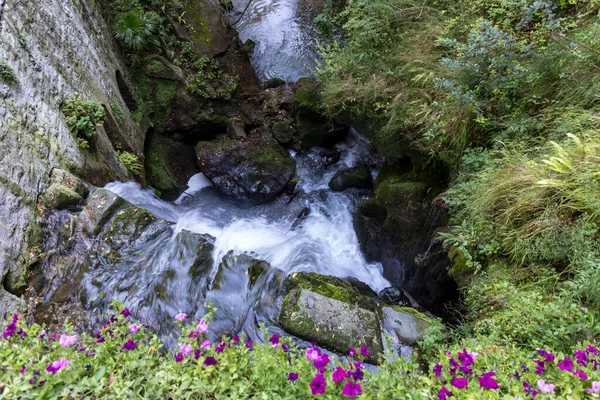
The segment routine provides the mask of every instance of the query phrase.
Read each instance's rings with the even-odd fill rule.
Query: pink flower
[[[466,388],[468,388],[468,378],[456,377],[452,379],[451,384],[453,386],[459,389]]]
[[[196,328],[198,333],[204,333],[208,332],[208,325],[202,318],[197,325],[197,327]]]
[[[200,346],[202,348],[210,348],[211,345],[209,340],[207,339],[203,341]]]
[[[57,360],[47,366],[46,371],[51,373],[54,374],[63,368],[71,364],[71,363],[68,359],[64,358]]]
[[[310,384],[311,391],[313,395],[321,394],[325,393],[326,386],[326,382],[323,374],[317,374]]]
[[[356,354],[356,349],[352,348],[351,348],[349,352],[348,357],[351,358],[355,356],[356,356],[357,352]]]
[[[363,346],[359,348],[361,355],[365,356],[365,357],[369,356],[368,348],[367,346]]]
[[[306,358],[311,361],[316,361],[320,359],[320,351],[316,348],[312,347],[314,348],[311,348],[307,349],[306,354]]]
[[[128,330],[133,334],[137,334],[141,326],[135,323],[132,324],[128,326]]]
[[[184,344],[180,344],[179,346],[181,353],[183,353],[185,355],[190,355],[193,351],[192,347],[190,344],[186,343]]]
[[[78,336],[76,335],[70,335],[62,334],[59,339],[59,344],[62,346],[70,346],[76,343]]]
[[[342,391],[342,396],[353,398],[362,393],[362,388],[360,384],[352,382],[353,381],[348,381],[344,387]]]
[[[541,392],[546,393],[550,393],[555,394],[555,385],[546,383],[544,379],[539,379],[537,383],[538,388],[540,391]]]
[[[344,368],[340,366],[338,366],[334,371],[332,375],[332,378],[333,382],[338,383],[343,382],[348,376],[348,375]]]
[[[587,390],[588,393],[595,393],[600,392],[600,382],[598,381],[596,381],[592,383],[592,387],[588,389]]]
[[[183,313],[178,313],[178,314],[174,316],[175,320],[180,321],[184,321],[187,316],[187,314]]]

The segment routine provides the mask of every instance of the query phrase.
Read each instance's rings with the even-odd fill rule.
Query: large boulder
[[[372,186],[372,178],[369,169],[365,167],[352,167],[354,168],[343,169],[338,171],[329,182],[329,187],[334,191],[343,191],[349,188],[357,188],[370,189]]]
[[[234,140],[227,138],[221,138],[216,141],[202,141],[197,144],[197,160],[199,168],[219,192],[238,199],[261,203],[272,200],[283,191],[295,172],[295,164],[288,154],[275,140],[268,136],[255,134],[244,140]]]

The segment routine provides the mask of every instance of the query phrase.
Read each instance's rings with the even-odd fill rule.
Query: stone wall
[[[39,196],[48,186],[51,170],[56,167],[66,169],[95,185],[102,185],[113,180],[126,180],[132,177],[120,161],[111,144],[117,141],[126,149],[142,155],[146,130],[134,123],[120,92],[116,76],[118,71],[122,74],[121,91],[127,80],[126,68],[107,24],[103,21],[101,11],[106,5],[96,0],[0,0],[0,60],[4,60],[14,71],[18,82],[11,84],[0,83],[0,282],[0,319],[24,305],[19,297],[24,290],[27,268],[35,259],[33,250],[39,234],[36,219],[36,204]],[[94,150],[80,150],[66,125],[60,108],[64,97],[77,92],[85,98],[94,98],[106,105],[107,117],[106,129],[99,128]],[[125,121],[117,124],[108,102],[111,98],[120,103],[125,113]]]

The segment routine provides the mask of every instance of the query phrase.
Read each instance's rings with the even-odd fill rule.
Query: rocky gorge
[[[314,56],[314,34],[302,19],[298,8],[277,8],[277,2],[257,2],[245,13],[240,5],[210,0],[171,2],[146,6],[145,12],[158,14],[173,43],[169,51],[152,46],[140,54],[115,41],[111,30],[115,17],[107,1],[50,3],[41,7],[33,2],[9,0],[0,3],[0,58],[15,74],[14,82],[0,81],[0,135],[2,158],[0,178],[3,223],[0,229],[0,274],[2,281],[0,316],[26,311],[37,321],[53,327],[72,322],[80,331],[89,331],[102,322],[113,299],[121,301],[168,344],[175,342],[176,330],[170,317],[180,311],[201,318],[212,304],[216,311],[210,334],[213,339],[242,332],[259,341],[259,324],[343,355],[353,342],[369,347],[372,363],[388,346],[406,356],[436,315],[445,317],[446,305],[456,299],[456,284],[447,276],[448,255],[435,233],[446,224],[447,211],[439,195],[446,187],[444,175],[427,174],[415,166],[421,159],[408,151],[397,157],[384,157],[367,141],[374,126],[342,117],[328,118],[315,100],[321,85],[304,65],[298,65],[296,48],[302,46],[301,59]],[[77,135],[65,120],[64,99],[77,94],[101,103],[102,123],[96,123],[89,148],[78,146]],[[288,28],[300,36],[268,38],[261,29],[274,29],[266,23],[286,24],[286,18],[297,22]],[[44,27],[27,17],[40,10]],[[280,54],[271,53],[281,39]]]

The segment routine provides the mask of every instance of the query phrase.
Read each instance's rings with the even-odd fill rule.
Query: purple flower
[[[574,375],[578,377],[582,380],[587,380],[588,378],[587,374],[580,370],[577,370],[573,372],[573,376]]]
[[[357,352],[356,354],[356,350],[355,348],[351,348],[349,352],[348,357],[351,358],[355,356],[356,356]]]
[[[588,365],[587,364],[588,357],[586,352],[579,350],[575,350],[574,352],[574,356],[575,356],[577,360],[577,364],[584,366]]]
[[[546,383],[544,379],[539,379],[537,383],[537,386],[541,393],[550,393],[555,394],[555,385]]]
[[[447,388],[444,386],[443,385],[440,389],[440,390],[438,393],[438,399],[441,400],[446,400],[447,397],[449,397],[453,396],[452,392]]]
[[[348,381],[344,387],[342,391],[342,396],[353,398],[362,393],[362,388],[360,384],[352,382],[353,381]]]
[[[565,357],[564,359],[557,364],[558,368],[564,371],[572,371],[573,369],[573,364],[574,366],[573,360],[567,357]]]
[[[202,348],[210,348],[211,345],[209,340],[207,339],[203,341],[200,346]]]
[[[442,364],[439,364],[439,363],[434,366],[433,371],[435,375],[435,376],[439,378],[441,375],[442,370],[443,368]]]
[[[298,373],[292,372],[291,371],[288,375],[288,381],[293,382],[295,382],[298,378]]]
[[[499,385],[495,379],[494,377],[496,373],[492,371],[491,372],[487,372],[478,377],[479,383],[482,388],[489,390],[494,390],[499,389]]]
[[[71,364],[71,363],[68,359],[64,358],[63,358],[53,362],[49,365],[46,367],[46,371],[51,373],[54,374],[63,368]]]
[[[597,355],[599,355],[600,353],[596,347],[590,344],[586,349],[586,352],[591,353]]]
[[[22,375],[24,375],[26,371],[25,367],[24,367],[20,369],[19,373]]]
[[[194,359],[197,360],[199,359],[202,354],[202,351],[199,349],[195,350],[194,351]]]
[[[321,354],[319,349],[312,347],[314,348],[311,348],[307,349],[306,354],[306,358],[311,361],[315,361],[320,359]]]
[[[3,336],[5,339],[12,336],[16,333],[17,329],[16,328],[16,324],[14,321],[6,326],[4,333],[3,331]]]
[[[65,346],[70,346],[76,343],[78,336],[76,335],[68,335],[63,333],[60,337],[59,340],[59,344],[62,346],[67,347]]]
[[[240,341],[240,339],[238,335],[235,335],[232,339],[234,344],[238,344]]]
[[[128,326],[128,330],[133,334],[137,334],[141,326],[135,323],[132,324]]]
[[[452,379],[451,384],[453,386],[459,389],[466,388],[468,388],[468,378],[456,377]]]
[[[322,354],[319,358],[319,359],[314,361],[313,364],[316,369],[321,373],[324,373],[326,365],[330,362],[329,357],[327,354]]]
[[[126,308],[119,313],[124,316],[126,318],[130,316],[131,314],[128,308]],[[111,322],[116,322],[116,319],[113,320],[114,316],[111,316]]]
[[[284,352],[288,352],[289,351],[289,347],[285,344],[284,345],[283,343],[281,347]]]
[[[463,366],[467,367],[474,364],[474,360],[470,353],[467,352],[466,349],[463,349],[463,352],[458,352],[457,356],[458,356],[459,359]]]
[[[188,314],[183,313],[179,313],[177,314],[176,314],[174,318],[176,319],[174,320],[180,321],[184,321],[186,319],[187,315]]]
[[[208,325],[202,318],[197,325],[196,329],[198,333],[204,333],[208,332]]]
[[[271,343],[273,348],[279,347],[278,346],[279,344],[280,336],[276,334],[273,334],[269,340]]]
[[[225,343],[223,342],[220,343],[220,344],[215,347],[215,351],[218,355],[219,354],[223,352]]]
[[[343,382],[348,376],[348,375],[344,368],[340,366],[338,366],[334,371],[332,375],[332,378],[333,382],[338,383]]]
[[[361,355],[362,355],[366,357],[370,355],[369,354],[368,347],[366,346],[362,346],[359,348]]]
[[[101,336],[101,337],[96,340],[96,343],[101,343],[105,342],[105,338]]]
[[[183,361],[184,357],[184,355],[180,352],[179,352],[174,355],[174,358],[177,363],[181,363]]]
[[[214,357],[210,356],[205,359],[203,364],[208,367],[211,366],[213,366],[217,364],[217,360]]]
[[[192,333],[188,334],[188,338],[198,338],[199,336],[198,332],[190,332]]]
[[[314,378],[310,384],[311,391],[313,395],[323,394],[325,392],[326,386],[326,382],[323,374],[317,374]]]
[[[544,361],[549,363],[554,361],[555,357],[552,353],[550,353],[545,350],[538,350],[537,353],[543,357],[544,357]]]
[[[354,373],[349,371],[349,375],[351,375],[355,381],[360,381],[364,378],[364,374],[362,370],[363,367],[360,361],[355,362],[350,365],[355,369]]]
[[[90,357],[95,356],[95,352],[93,350],[89,350],[86,352],[86,356]]]
[[[188,355],[192,354],[193,350],[191,345],[187,343],[183,344],[180,344],[179,346],[181,353],[185,354],[183,355]]]
[[[250,338],[246,339],[245,343],[245,347],[251,350],[253,349],[254,342],[250,339],[248,339]]]
[[[540,360],[532,360],[537,364],[536,369],[536,373],[540,375],[544,373],[545,369],[544,365],[544,361]]]
[[[537,394],[537,390],[533,389],[531,385],[530,385],[528,381],[524,381],[523,383],[523,387],[526,394],[530,394],[534,399]]]
[[[599,381],[595,381],[592,383],[592,387],[588,389],[587,390],[588,393],[595,393],[600,392],[600,383]]]
[[[137,348],[137,344],[132,339],[128,339],[123,345],[121,349],[121,350],[125,352],[128,351],[133,350]]]

